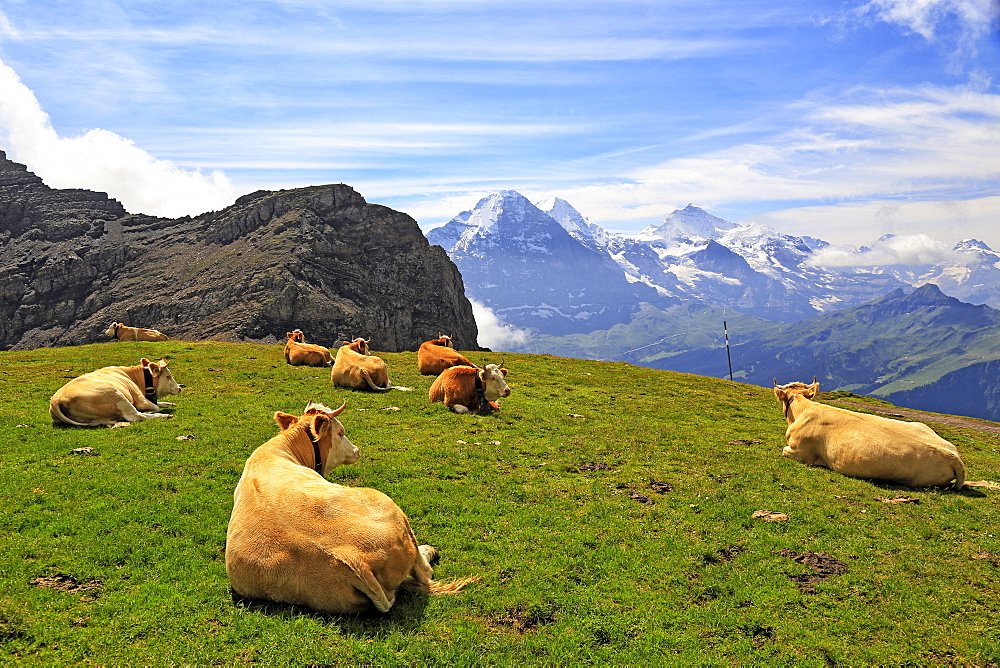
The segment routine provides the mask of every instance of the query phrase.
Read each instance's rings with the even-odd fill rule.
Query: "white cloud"
[[[105,130],[95,129],[73,138],[60,137],[34,95],[20,80],[13,70],[0,60],[0,145],[11,159],[24,163],[49,186],[55,188],[83,188],[104,192],[117,199],[131,212],[173,217],[221,209],[235,200],[234,188],[223,173],[215,171],[208,175],[195,171],[184,170],[169,162],[156,159],[121,136]]]
[[[836,245],[853,245],[874,239],[884,234],[921,234],[934,237],[952,245],[962,239],[973,238],[985,242],[995,249],[1000,249],[1000,196],[961,200],[915,201],[873,199],[869,201],[807,206],[776,210],[754,217],[757,222],[793,235],[817,237]]]
[[[934,41],[940,33],[942,24],[951,19],[956,21],[965,39],[977,39],[989,30],[991,18],[994,11],[991,0],[872,0],[860,8],[861,13],[873,12],[881,21],[900,25],[930,41]]]
[[[511,344],[522,344],[528,341],[529,334],[526,330],[520,329],[501,321],[492,310],[482,303],[470,298],[479,334],[478,339],[479,345],[494,350],[501,350]]]
[[[812,266],[835,267],[864,267],[894,265],[925,265],[956,262],[960,260],[959,254],[946,244],[923,234],[912,234],[881,238],[869,247],[859,250],[831,247],[818,250],[806,263]]]

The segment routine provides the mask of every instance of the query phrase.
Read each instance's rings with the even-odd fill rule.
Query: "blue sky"
[[[556,194],[604,228],[629,232],[657,222],[690,202],[733,222],[757,221],[787,233],[812,235],[835,243],[868,244],[882,234],[925,234],[945,244],[973,236],[1000,250],[1000,50],[997,0],[746,1],[474,0],[204,2],[0,0],[0,148],[54,186],[108,191],[131,211],[175,216],[219,209],[253,190],[346,182],[371,201],[409,213],[426,229],[446,221],[493,190],[515,189],[536,201]]]

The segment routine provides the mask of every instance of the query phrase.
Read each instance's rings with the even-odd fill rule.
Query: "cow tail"
[[[468,584],[481,580],[477,575],[452,580],[444,581],[430,580],[425,583],[420,582],[414,578],[409,578],[401,583],[400,588],[409,591],[417,591],[433,595],[444,595],[457,594],[463,591]]]
[[[388,391],[392,389],[392,384],[387,380],[387,385],[384,387],[375,384],[371,378],[367,370],[362,369],[362,374],[369,387],[373,390],[378,391]]]
[[[355,577],[354,587],[366,596],[380,612],[386,612],[393,606],[394,598],[390,600],[385,590],[369,568],[362,564],[356,563],[352,560],[342,558],[328,551],[328,556],[344,565],[352,572]]]
[[[75,421],[66,416],[62,408],[61,402],[52,401],[50,404],[50,415],[54,421],[60,421],[75,426],[92,426],[88,423],[83,423]]]
[[[955,481],[952,487],[955,491],[961,490],[965,483],[966,477],[966,472],[963,461],[956,456],[956,460],[954,468],[955,477]]]

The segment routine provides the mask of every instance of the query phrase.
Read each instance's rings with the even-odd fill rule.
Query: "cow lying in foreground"
[[[164,341],[169,340],[167,336],[157,330],[133,327],[127,326],[122,323],[113,322],[105,332],[105,335],[117,338],[118,341]]]
[[[170,414],[155,412],[164,407],[173,406],[172,402],[158,402],[159,395],[179,394],[181,390],[167,367],[167,361],[153,362],[142,357],[139,365],[128,367],[114,366],[102,368],[75,378],[64,385],[50,398],[50,414],[54,422],[60,422],[76,426],[109,426],[124,422],[132,422],[155,418],[171,418]]]
[[[330,366],[334,361],[328,348],[319,345],[306,343],[303,332],[296,328],[294,331],[286,333],[287,341],[284,350],[284,358],[289,365]]]
[[[487,412],[491,410],[499,410],[498,398],[510,396],[510,389],[505,380],[508,370],[496,364],[487,364],[484,368],[461,366],[456,366],[445,369],[432,384],[429,390],[429,398],[431,402],[443,402],[446,407],[457,413],[478,412]]]
[[[359,454],[336,417],[342,412],[311,402],[302,416],[275,413],[281,432],[254,451],[248,459],[234,494],[234,505],[227,532],[225,558],[227,574],[233,590],[241,596],[301,605],[320,612],[353,614],[375,609],[386,613],[394,603],[397,588],[440,594],[458,593],[475,577],[448,582],[434,582],[431,563],[437,559],[437,550],[429,545],[418,545],[405,513],[386,495],[374,489],[347,487],[326,481],[323,476],[337,466],[357,462]]]
[[[779,387],[775,379],[775,396],[782,402],[787,423],[786,438],[788,445],[783,450],[782,455],[809,465],[823,466],[848,476],[890,481],[913,487],[944,486],[954,480],[953,489],[961,489],[965,482],[965,468],[955,446],[940,437],[924,423],[906,422],[868,414],[864,414],[813,402],[819,391],[819,382],[810,385],[794,382]]]
[[[385,361],[378,357],[369,354],[368,341],[362,338],[357,338],[350,342],[346,341],[338,350],[331,374],[331,380],[334,385],[351,389],[362,390],[387,391],[392,389]]]
[[[418,371],[423,375],[437,375],[448,368],[461,365],[472,367],[476,365],[453,349],[452,338],[439,333],[439,338],[430,340],[421,344],[417,352],[418,364]]]

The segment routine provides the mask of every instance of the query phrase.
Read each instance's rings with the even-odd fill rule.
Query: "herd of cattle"
[[[234,494],[234,505],[227,532],[225,564],[232,589],[242,596],[300,605],[326,613],[358,613],[373,608],[386,613],[400,588],[438,594],[459,593],[474,577],[445,582],[432,580],[438,550],[418,543],[405,514],[388,496],[374,489],[341,486],[325,479],[336,466],[357,462],[359,454],[337,417],[344,410],[310,402],[300,416],[279,412],[274,415],[280,432],[250,454]],[[965,484],[965,468],[956,448],[922,423],[905,422],[815,403],[820,383],[795,383],[773,387],[788,424],[783,455],[811,466],[822,466],[849,476],[890,481],[914,487],[951,485],[958,490]],[[171,405],[158,398],[181,392],[165,361],[151,362],[144,358],[134,367],[106,367],[77,377],[60,388],[49,401],[52,422],[80,426],[101,426],[169,416],[158,409]],[[428,397],[458,413],[498,411],[497,400],[510,394],[503,363],[478,366],[454,350],[450,337],[439,335],[418,349],[418,372],[435,376]],[[371,391],[393,390],[384,360],[370,354],[367,339],[346,340],[333,357],[329,349],[306,342],[302,331],[288,332],[284,355],[290,365],[332,366],[331,379],[335,386]],[[114,323],[106,333],[121,340],[166,340],[160,332]]]

